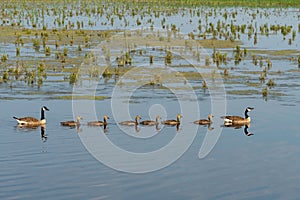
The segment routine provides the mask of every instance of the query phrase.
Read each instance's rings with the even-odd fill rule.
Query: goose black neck
[[[106,125],[107,123],[105,116],[103,119],[103,124]]]
[[[45,119],[45,115],[44,110],[45,109],[41,108],[41,120]]]
[[[249,117],[247,108],[245,111],[245,119],[247,119]]]
[[[248,132],[248,126],[244,126],[244,132],[247,136]]]

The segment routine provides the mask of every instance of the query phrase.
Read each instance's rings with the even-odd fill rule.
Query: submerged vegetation
[[[46,85],[56,83],[70,91],[70,85],[81,84],[82,80],[97,80],[106,84],[116,84],[119,78],[135,66],[149,64],[155,69],[157,64],[178,69],[187,80],[195,81],[195,87],[206,89],[208,84],[204,79],[214,81],[223,77],[225,84],[235,85],[229,93],[238,95],[250,91],[267,96],[273,88],[280,89],[282,81],[288,80],[288,77],[276,78],[285,72],[285,66],[278,66],[278,60],[282,61],[291,68],[300,67],[300,52],[296,45],[299,41],[300,23],[295,24],[287,20],[285,24],[274,20],[264,20],[288,14],[284,7],[299,7],[300,2],[291,0],[285,1],[278,0],[272,1],[267,0],[253,1],[209,1],[183,0],[173,1],[139,2],[126,0],[98,1],[84,0],[80,2],[52,0],[48,1],[19,1],[1,2],[0,19],[0,43],[5,44],[5,48],[0,48],[0,84],[7,86],[12,90],[17,87],[42,89]],[[117,56],[113,54],[119,46],[102,49],[106,61],[112,61],[104,68],[98,66],[97,57],[91,53],[92,49],[102,48],[99,44],[116,40],[118,34],[122,35],[123,43],[122,55]],[[179,64],[184,59],[174,53],[191,56],[197,61],[197,66],[205,71],[200,75],[191,65]],[[275,37],[286,47],[281,49],[264,48],[266,40],[273,40]],[[149,85],[164,85],[166,80],[162,79],[158,80],[152,76]],[[175,16],[179,16],[187,22],[178,22],[171,19]],[[241,13],[250,18],[250,22],[241,20]],[[80,69],[86,65],[94,65],[85,72]],[[138,31],[123,31],[133,27]],[[208,53],[202,52],[201,48],[206,48]],[[224,76],[217,77],[217,72]]]

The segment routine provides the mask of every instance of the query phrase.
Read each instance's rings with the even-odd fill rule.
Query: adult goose
[[[177,114],[176,119],[177,120],[166,120],[162,122],[162,124],[169,125],[179,125],[180,123],[180,119],[183,117],[179,114]]]
[[[83,118],[81,116],[77,116],[76,119],[76,121],[71,120],[73,121],[65,121],[59,123],[63,126],[67,126],[71,127],[80,126],[80,120]]]
[[[205,125],[213,124],[212,123],[212,117],[215,117],[211,114],[208,114],[208,119],[202,119],[194,121],[194,124]]]
[[[156,119],[155,121],[151,120],[147,120],[140,122],[140,124],[149,126],[158,125],[159,123],[159,119],[160,119],[162,118],[158,115],[157,114]]]
[[[248,116],[248,112],[252,111],[255,108],[249,107],[247,107],[245,111],[245,116],[244,118],[239,116],[223,116],[222,118],[224,119],[224,123],[227,124],[237,124],[235,125],[242,124],[249,124],[251,121],[251,119],[249,115]]]
[[[104,121],[92,121],[87,123],[88,126],[101,126],[105,125],[106,127],[107,123],[107,120],[110,118],[106,115],[104,115],[103,120]]]
[[[45,111],[49,111],[49,109],[45,106],[44,105],[41,109],[41,116],[40,120],[36,118],[30,117],[26,117],[20,118],[14,117],[12,118],[16,119],[19,125],[30,126],[37,126],[41,125],[46,124],[45,113]]]
[[[120,125],[133,126],[137,126],[139,123],[140,118],[141,120],[141,116],[137,115],[136,114],[135,121],[124,121],[119,123]]]

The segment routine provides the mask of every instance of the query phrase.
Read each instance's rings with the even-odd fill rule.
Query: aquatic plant
[[[168,51],[167,52],[165,58],[165,65],[168,65],[172,63],[172,52]]]
[[[257,32],[255,32],[254,37],[254,45],[258,44],[257,43]]]
[[[264,72],[263,71],[260,75],[259,80],[262,82],[264,82],[266,77],[266,73]]]
[[[154,56],[152,55],[150,55],[149,60],[150,58],[149,63],[152,64],[153,64],[153,60]]]
[[[264,87],[262,90],[262,95],[263,97],[267,97],[268,95],[268,87]]]
[[[260,67],[263,67],[263,57],[261,56],[260,55],[259,62]]]
[[[40,40],[38,39],[34,39],[32,40],[34,48],[36,51],[39,51],[40,47]]]
[[[82,50],[82,48],[80,44],[78,46],[78,51],[81,52]]]
[[[295,40],[296,36],[296,32],[297,31],[293,30],[292,35],[292,40]]]
[[[256,55],[254,53],[252,56],[252,61],[255,66],[258,64],[258,60]]]
[[[47,76],[45,70],[46,66],[45,63],[39,63],[38,67],[37,68],[37,75],[39,78],[44,77],[42,78],[47,78]]]
[[[45,56],[50,56],[51,54],[51,50],[49,46],[46,46],[45,49]]]
[[[66,47],[64,47],[63,51],[63,55],[66,56],[68,55],[68,48]]]
[[[76,73],[71,73],[69,77],[69,84],[73,85],[74,84],[78,81],[78,74]]]
[[[202,82],[202,89],[204,89],[204,90],[208,88],[205,80]]]
[[[210,58],[211,57],[207,56],[205,58],[205,66],[209,66],[211,63]]]
[[[103,73],[102,72],[102,77],[105,78],[111,78],[112,76],[112,74],[108,68],[107,67]]]
[[[8,54],[2,54],[1,59],[2,62],[6,62],[8,59]]]
[[[270,59],[266,59],[268,69],[270,69],[272,66],[272,61]]]
[[[242,58],[241,54],[237,52],[236,52],[234,57],[234,61],[235,65],[237,65],[241,62]]]
[[[19,57],[20,55],[20,47],[16,47],[16,56]]]
[[[275,86],[275,82],[271,79],[270,78],[266,84],[268,87],[272,87]]]
[[[2,78],[3,82],[7,82],[9,79],[8,69],[7,71],[6,69],[3,73]]]
[[[245,47],[243,52],[244,56],[247,56],[248,52],[248,51]]]
[[[227,77],[228,77],[229,73],[229,71],[226,67],[226,69],[224,69],[224,76]]]

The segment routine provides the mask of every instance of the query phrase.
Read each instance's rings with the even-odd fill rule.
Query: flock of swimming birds
[[[244,114],[244,117],[236,116],[221,116],[224,120],[224,126],[238,126],[240,127],[244,125],[246,126],[250,125],[251,119],[247,113],[255,108],[247,107]],[[32,117],[24,117],[20,118],[12,117],[18,121],[18,125],[25,126],[35,126],[46,125],[45,112],[50,110],[44,105],[41,109],[41,118],[39,119]],[[150,120],[146,120],[140,122],[141,116],[137,115],[135,118],[135,121],[123,121],[118,124],[128,126],[135,126],[140,124],[147,126],[158,125],[161,118],[160,116],[156,116],[156,121]],[[176,119],[167,120],[161,121],[161,124],[174,126],[176,125],[180,125],[180,120],[183,116],[181,114],[177,114]],[[106,126],[109,118],[106,114],[105,116],[104,114],[103,121],[92,121],[87,123],[88,126]],[[209,114],[207,119],[203,119],[197,120],[192,123],[202,125],[209,125],[213,123],[212,118],[215,117],[211,114]],[[77,116],[76,121],[72,120],[73,121],[65,121],[59,123],[63,126],[67,126],[72,127],[80,125],[81,116]]]

